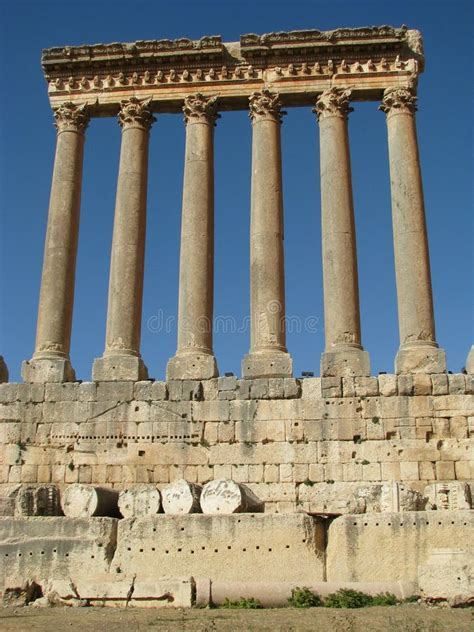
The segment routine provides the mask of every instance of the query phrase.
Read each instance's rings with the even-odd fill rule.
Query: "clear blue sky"
[[[309,28],[330,29],[342,26],[405,25],[423,31],[427,64],[420,81],[418,124],[430,242],[438,342],[447,350],[449,370],[460,371],[473,339],[473,127],[472,2],[459,0],[406,2],[265,0],[170,1],[1,1],[0,6],[2,98],[0,102],[1,298],[0,350],[9,365],[11,380],[19,380],[21,360],[32,357],[44,240],[55,143],[55,133],[40,64],[41,48],[63,45],[183,37],[198,38],[207,34],[220,34],[227,41],[236,41],[241,33]],[[349,119],[358,246],[363,343],[371,356],[373,373],[392,370],[398,339],[385,116],[373,104],[357,104]],[[303,369],[319,372],[319,358],[324,345],[320,232],[319,150],[316,120],[309,108],[291,109],[282,126],[285,220],[287,314],[292,317],[320,319],[315,331],[289,333],[288,344],[298,376]],[[90,380],[92,361],[103,353],[110,249],[121,130],[114,119],[93,120],[87,132],[71,358],[79,379]],[[176,330],[154,332],[155,316],[173,317],[177,310],[180,214],[185,131],[180,115],[160,115],[151,132],[148,221],[142,352],[152,377],[163,378],[167,359],[175,353]],[[251,131],[246,112],[224,113],[216,129],[216,315],[235,318],[240,324],[249,310],[249,223]],[[249,349],[247,332],[215,335],[215,350],[221,371],[240,372],[240,359]]]

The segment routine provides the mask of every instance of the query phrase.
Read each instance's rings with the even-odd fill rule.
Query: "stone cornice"
[[[92,116],[109,116],[118,113],[122,101],[134,96],[141,99],[153,98],[153,111],[180,112],[186,96],[199,93],[207,97],[218,95],[220,109],[247,109],[250,94],[268,89],[279,93],[284,106],[313,104],[317,95],[332,87],[351,89],[353,100],[381,100],[384,90],[397,86],[405,87],[415,83],[424,63],[421,36],[418,31],[381,26],[329,31],[312,30],[272,33],[261,35],[242,35],[239,42],[224,43],[219,36],[204,37],[196,41],[187,39],[139,41],[131,44],[119,43],[54,48],[43,51],[42,63],[51,104],[54,108],[67,101],[79,104],[88,103]]]

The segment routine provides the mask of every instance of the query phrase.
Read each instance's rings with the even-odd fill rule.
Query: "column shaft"
[[[387,113],[387,121],[395,262],[400,338],[400,348],[396,358],[395,369],[397,373],[423,372],[436,373],[446,371],[444,350],[439,349],[436,342],[428,245],[421,173],[415,121],[416,97],[409,89],[392,89],[386,91],[380,108]]]
[[[250,98],[250,116],[252,120],[252,174],[251,197],[250,278],[250,291],[251,330],[250,353],[242,360],[242,373],[244,377],[287,376],[292,375],[292,360],[286,349],[283,226],[282,172],[281,161],[281,139],[280,135],[281,117],[280,104],[277,95],[263,89],[262,93],[255,93]]]
[[[356,243],[347,119],[349,104],[350,91],[331,89],[321,95],[317,101],[315,110],[318,116],[320,131],[320,159],[323,272],[325,329],[325,350],[321,359],[321,376],[359,376],[370,375],[370,364],[367,352],[363,351],[361,339]]]
[[[184,108],[186,127],[186,136],[181,235],[178,334],[177,352],[167,365],[167,379],[208,379],[218,375],[217,366],[213,351],[214,239],[214,128],[217,114],[215,97],[206,98],[199,94],[186,98]]]
[[[133,98],[123,103],[119,118],[119,122],[122,127],[122,138],[117,189],[111,258],[105,355],[94,362],[93,373],[93,380],[138,380],[147,378],[147,371],[140,354],[140,350],[146,223],[149,130],[154,120],[149,109],[149,101],[143,101]]]
[[[88,122],[85,106],[78,107],[71,103],[65,103],[54,111],[58,133],[50,199],[38,315],[35,352],[32,360],[23,364],[22,373],[25,381],[37,382],[52,381],[73,381],[75,377],[69,358],[73,309],[75,276],[83,163],[84,135]]]

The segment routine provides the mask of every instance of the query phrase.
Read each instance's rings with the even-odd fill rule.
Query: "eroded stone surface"
[[[165,513],[175,515],[196,513],[201,511],[200,500],[202,486],[198,485],[194,483],[190,483],[183,479],[175,481],[163,488],[162,493],[162,502]]]
[[[66,516],[70,518],[88,518],[94,516],[118,516],[118,499],[119,495],[118,491],[109,488],[101,487],[95,487],[79,484],[74,484],[66,487],[61,499],[62,508]]]
[[[208,514],[226,514],[250,512],[258,512],[264,510],[264,503],[257,498],[246,486],[227,479],[218,479],[209,482],[203,488],[200,501],[203,513]]]
[[[146,515],[159,513],[161,506],[161,494],[155,485],[140,484],[131,487],[120,492],[118,500],[118,507],[121,514],[124,518],[129,518]]]

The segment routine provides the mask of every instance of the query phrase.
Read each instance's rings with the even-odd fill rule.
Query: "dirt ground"
[[[318,608],[300,610],[287,608],[259,610],[191,609],[162,610],[127,608],[64,608],[42,609],[29,607],[21,608],[0,608],[0,630],[11,632],[62,632],[66,630],[77,630],[81,632],[121,632],[150,631],[203,632],[227,631],[316,632],[377,632],[381,631],[408,632],[439,632],[443,631],[474,632],[474,608],[454,609],[407,604],[402,606],[365,608],[358,610],[341,610]]]

